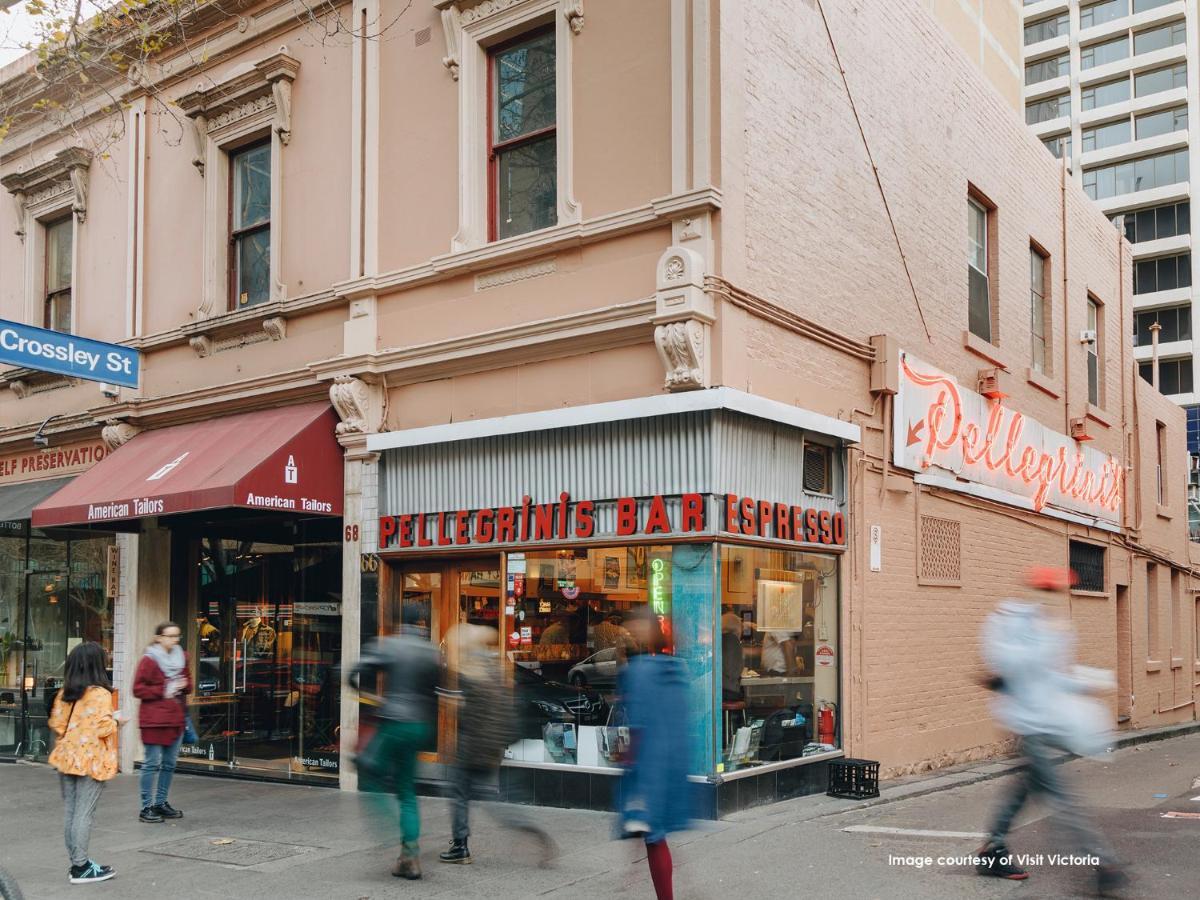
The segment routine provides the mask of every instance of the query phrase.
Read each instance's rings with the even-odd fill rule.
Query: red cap
[[[1077,584],[1079,580],[1077,573],[1069,567],[1035,566],[1026,571],[1025,580],[1027,585],[1038,590],[1055,591],[1065,590]]]

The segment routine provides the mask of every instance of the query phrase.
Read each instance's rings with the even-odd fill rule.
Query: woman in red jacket
[[[135,673],[133,693],[140,700],[139,725],[145,752],[140,781],[141,807],[139,818],[142,822],[158,823],[167,818],[181,818],[183,814],[166,801],[185,729],[185,696],[193,690],[186,655],[179,645],[181,634],[180,626],[173,622],[163,622],[156,627],[154,640],[142,658]]]

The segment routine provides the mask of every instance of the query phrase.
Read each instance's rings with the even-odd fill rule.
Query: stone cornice
[[[429,262],[389,272],[335,284],[334,289],[339,295],[352,299],[439,281],[487,268],[497,268],[540,256],[618,236],[668,225],[675,218],[715,211],[721,209],[721,191],[715,187],[708,187],[660,198],[643,205],[576,223],[554,227],[464,251],[434,257]]]
[[[655,299],[650,298],[601,308],[408,347],[389,349],[353,357],[337,357],[309,365],[315,378],[328,381],[339,377],[386,376],[388,385],[395,386],[429,379],[485,370],[494,367],[498,358],[509,358],[514,351],[519,351],[522,362],[555,358],[614,347],[652,342]]]

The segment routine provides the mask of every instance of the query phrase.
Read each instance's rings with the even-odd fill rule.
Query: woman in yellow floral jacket
[[[118,769],[116,733],[121,722],[113,708],[111,684],[106,674],[103,649],[95,642],[85,642],[74,648],[66,660],[64,685],[55,700],[48,724],[58,739],[48,761],[60,772],[60,783],[65,805],[65,841],[71,864],[68,882],[78,884],[109,880],[116,874],[111,867],[98,865],[88,857],[88,845],[96,806],[105,782],[116,776]]]

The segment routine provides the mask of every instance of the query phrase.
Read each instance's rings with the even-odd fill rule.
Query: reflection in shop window
[[[721,545],[719,566],[721,689],[721,758],[725,771],[828,751],[838,747],[838,583],[836,558],[816,554]]]

